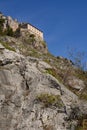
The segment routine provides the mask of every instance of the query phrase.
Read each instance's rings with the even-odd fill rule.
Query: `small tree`
[[[9,36],[14,36],[14,34],[13,29],[9,26],[8,26],[4,33]]]
[[[68,53],[70,58],[75,66],[82,70],[86,69],[85,57],[85,53],[83,52],[78,51],[75,49],[69,49]]]
[[[14,37],[18,38],[19,37],[21,36],[20,29],[20,27],[18,27],[14,33]]]

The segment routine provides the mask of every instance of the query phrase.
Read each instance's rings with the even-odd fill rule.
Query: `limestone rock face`
[[[73,76],[71,77],[69,77],[68,82],[69,86],[71,86],[71,87],[76,89],[80,91],[81,91],[81,88],[82,90],[85,86],[84,87],[84,82],[82,80],[78,79],[77,79]]]
[[[5,30],[8,24],[12,27],[14,31],[16,30],[14,37],[8,36],[0,36],[0,130],[75,130],[78,125],[81,130],[84,119],[87,119],[87,72],[81,71],[81,69],[74,67],[74,64],[69,60],[65,58],[61,57],[55,57],[49,53],[45,42],[38,36],[36,36],[28,31],[30,30],[18,28],[18,22],[10,17],[5,17],[0,11],[0,18],[5,19],[4,28]]]
[[[44,102],[42,103],[37,100],[37,97],[41,94],[46,93],[44,94],[55,95],[61,95],[60,92],[62,91],[60,86],[56,79],[55,79],[49,75],[42,73],[39,70],[36,66],[37,66],[36,63],[37,59],[32,58],[28,57],[27,59],[21,55],[19,55],[13,52],[9,51],[5,49],[3,52],[4,53],[0,55],[0,59],[2,62],[2,63],[7,59],[9,60],[7,61],[12,61],[11,63],[9,62],[2,65],[1,64],[0,71],[0,123],[1,125],[0,126],[1,130],[8,130],[6,129],[13,130],[19,130],[17,129],[26,130],[36,130],[38,129],[43,130],[44,128],[57,129],[58,125],[57,123],[55,127],[55,122],[58,117],[57,112],[59,110],[63,112],[62,116],[63,115],[65,115],[64,110],[64,106],[62,100],[60,101],[62,102],[61,107],[57,107],[52,104],[47,107],[44,106]],[[43,62],[42,63],[46,68],[50,66],[48,65]],[[55,117],[55,119],[53,122],[53,118]],[[49,102],[50,101],[46,102],[49,103]],[[41,65],[41,60],[40,63]],[[56,88],[55,86],[56,83]]]
[[[69,127],[70,129],[70,122],[67,122],[66,118],[72,117],[72,120],[73,119],[71,105],[72,107],[72,103],[75,103],[79,101],[77,96],[69,90],[54,77],[51,75],[45,72],[45,69],[50,68],[51,68],[51,66],[43,61],[37,58],[30,57],[26,57],[26,58],[22,55],[12,51],[9,51],[2,46],[0,47],[5,49],[1,50],[0,51],[0,130],[68,130]],[[87,105],[83,105],[85,110],[86,108],[87,110]]]
[[[12,31],[16,31],[17,28],[18,30],[19,24],[16,20],[12,19],[13,18],[9,16],[7,17],[8,25],[14,30]]]

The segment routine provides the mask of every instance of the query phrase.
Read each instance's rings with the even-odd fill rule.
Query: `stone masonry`
[[[21,24],[16,20],[9,16],[4,16],[0,11],[0,18],[6,19],[5,20],[4,26],[4,30],[9,26],[14,30],[12,31],[16,31],[18,28],[19,26],[22,32],[23,31],[24,33],[24,31],[28,31],[32,34],[34,34],[34,35],[42,40],[43,40],[43,32],[36,27],[32,25],[29,23],[21,23]]]
[[[43,32],[34,26],[29,23],[23,23],[21,24],[20,25],[21,29],[23,30],[27,30],[31,33],[40,38],[43,40]]]

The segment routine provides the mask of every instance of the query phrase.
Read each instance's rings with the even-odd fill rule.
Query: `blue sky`
[[[44,37],[47,43],[49,51],[56,56],[62,56],[67,57],[68,48],[75,48],[79,51],[84,51],[87,55],[87,0],[0,0],[0,9],[5,15],[9,15],[13,17],[18,19],[18,21],[27,22],[29,22],[40,29],[44,32]]]

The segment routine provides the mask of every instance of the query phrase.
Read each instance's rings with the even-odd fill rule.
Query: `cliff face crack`
[[[10,64],[12,64],[13,61],[9,59],[5,59],[0,61],[0,66],[4,66]]]
[[[21,61],[20,66],[20,73],[23,78],[22,85],[21,83],[23,90],[25,87],[25,90],[29,90],[29,84],[25,76],[26,69],[26,65],[24,61]]]

